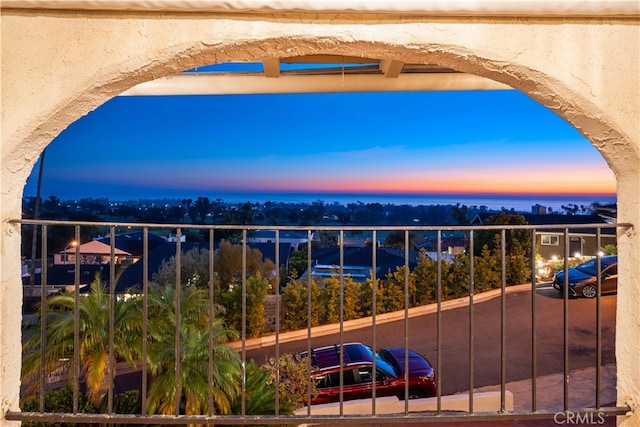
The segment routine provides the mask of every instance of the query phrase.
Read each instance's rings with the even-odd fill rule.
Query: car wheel
[[[427,396],[426,395],[422,390],[418,389],[410,389],[409,392],[409,399],[419,399],[424,398]]]
[[[583,287],[582,292],[583,296],[587,298],[594,298],[597,294],[597,290],[596,286],[592,285],[587,285]]]

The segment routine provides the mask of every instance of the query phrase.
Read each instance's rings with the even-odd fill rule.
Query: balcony
[[[48,346],[57,345],[46,330],[56,319],[47,308],[47,268],[43,268],[38,282],[40,306],[30,326],[37,345],[31,347],[36,375],[23,383],[23,394],[31,387],[38,410],[6,413],[6,419],[27,422],[64,422],[112,424],[265,424],[398,425],[403,423],[534,420],[612,420],[630,409],[615,405],[615,320],[616,296],[600,295],[602,280],[598,274],[598,293],[594,299],[570,299],[568,279],[560,293],[538,276],[537,254],[541,235],[554,230],[564,244],[564,277],[569,277],[571,237],[576,228],[592,230],[597,248],[610,230],[627,230],[624,224],[501,226],[322,227],[104,223],[19,220],[14,222],[39,228],[43,260],[51,253],[47,243],[52,228],[71,228],[77,242],[88,228],[105,230],[110,244],[109,260],[98,274],[105,296],[104,337],[106,369],[101,414],[86,412],[82,404],[89,374],[83,349],[88,337],[83,301],[90,292],[82,276],[80,245],[73,247],[74,268],[66,320],[73,340],[63,359],[48,360]],[[328,343],[342,344],[355,340],[364,341],[375,350],[392,345],[426,354],[436,371],[437,387],[435,396],[411,400],[377,396],[375,384],[372,392],[376,399],[346,400],[346,386],[340,386],[336,404],[299,406],[294,412],[280,386],[286,379],[281,373],[282,356],[304,352]],[[241,367],[234,411],[219,408],[214,384],[220,350],[216,335],[221,319],[236,326],[237,335],[230,334],[223,346],[238,358]],[[398,260],[393,271],[385,249],[371,244],[357,248],[358,253],[368,254],[369,278],[357,284],[346,271],[355,250],[347,245],[354,232],[373,243],[390,232],[404,236],[402,247],[392,249]],[[268,412],[254,413],[250,361],[259,365],[271,359],[275,365],[273,402]],[[127,361],[114,350],[122,345],[121,322],[116,306],[124,301],[139,301],[141,330],[128,336],[140,349]],[[164,360],[157,361],[158,321],[153,286],[162,279],[172,284],[169,304],[164,312],[173,340]],[[141,259],[131,265],[118,265],[117,235],[120,229],[140,232]],[[338,260],[325,278],[309,275],[317,256],[315,236],[318,230],[334,238],[324,241],[325,249],[334,251]],[[54,386],[54,379],[68,378],[72,396],[72,407],[66,412],[50,412],[45,396]],[[194,295],[205,299],[200,347],[193,347],[194,338],[183,329],[197,315],[185,309],[184,301]],[[254,324],[256,274],[263,279],[274,310],[261,315],[266,324],[257,333]],[[184,356],[188,348],[198,357],[207,390],[198,405],[189,406],[196,383],[184,380],[194,360]],[[281,236],[294,232],[309,237],[296,242],[298,250],[306,250],[306,261],[291,279],[290,246]],[[275,236],[259,250],[265,266],[267,258],[272,269],[259,271],[254,262],[258,254],[251,237],[258,230],[272,230]],[[125,387],[137,390],[139,408],[128,413],[119,411],[117,396]],[[218,308],[221,284],[234,283],[238,297],[224,315]],[[235,242],[226,249],[240,257],[234,270],[220,270],[222,242]],[[442,243],[452,233],[464,237],[466,249],[453,257]],[[173,265],[159,274],[156,236],[175,233],[161,259],[160,266]],[[422,235],[436,246],[430,250],[413,248],[410,235]],[[160,376],[166,381],[169,398],[158,404],[155,387]],[[300,288],[299,305],[292,307],[287,289],[293,279]],[[350,291],[368,286],[369,292],[354,305]],[[494,241],[492,256],[478,248],[478,242]],[[513,279],[516,266],[527,271],[526,280]],[[306,380],[305,403],[310,402],[314,384]],[[196,245],[182,238],[188,232],[202,237]],[[197,253],[207,272],[192,268]],[[516,250],[512,242],[517,235],[527,243]],[[342,362],[339,371],[343,379],[346,367]],[[325,314],[318,314],[320,300]],[[235,292],[231,285],[224,292]],[[409,395],[407,376],[405,395]]]

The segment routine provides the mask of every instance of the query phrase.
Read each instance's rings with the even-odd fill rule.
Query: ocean
[[[240,203],[249,201],[263,203],[268,201],[290,203],[310,203],[321,201],[325,204],[337,203],[344,205],[351,203],[373,203],[416,206],[421,205],[450,205],[485,206],[491,210],[512,209],[518,212],[531,212],[533,206],[537,204],[556,211],[561,211],[563,206],[574,204],[580,206],[588,206],[595,202],[602,204],[609,204],[616,203],[616,194],[567,195],[495,194],[438,194],[394,193],[313,193],[291,192],[221,192],[213,195],[209,194],[200,196],[205,196],[212,200],[219,198],[225,202]]]

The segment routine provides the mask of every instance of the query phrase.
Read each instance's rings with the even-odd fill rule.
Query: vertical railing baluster
[[[569,229],[565,227],[564,232],[565,253],[564,262],[564,275],[563,298],[563,408],[565,412],[569,410],[569,321],[568,310],[569,288],[569,269],[568,265],[570,250],[570,246]]]
[[[311,331],[312,326],[311,321],[311,309],[312,297],[311,293],[313,280],[312,275],[312,235],[311,230],[307,230],[307,372],[311,372],[312,368],[311,362],[312,360]],[[311,416],[311,403],[313,379],[309,375],[307,389],[308,387],[307,406],[307,416]]]
[[[46,370],[47,325],[47,289],[48,279],[47,272],[48,268],[47,263],[47,248],[48,230],[46,225],[42,225],[41,242],[41,275],[40,282],[41,296],[40,301],[41,305],[40,310],[40,319],[41,323],[40,336],[40,376],[39,407],[40,413],[45,412],[45,400]],[[35,266],[31,266],[31,274],[35,274]],[[34,224],[34,230],[38,227]]]
[[[501,323],[501,342],[500,346],[501,350],[501,387],[500,385],[501,396],[500,411],[505,413],[506,409],[506,267],[506,230],[501,228]]]
[[[79,389],[80,367],[80,296],[80,270],[81,266],[80,261],[80,226],[76,225],[75,228],[75,248],[74,289],[74,342],[73,367],[73,414],[77,414],[79,410]]]
[[[110,227],[110,258],[109,281],[109,320],[108,331],[109,341],[108,362],[107,371],[109,380],[108,384],[107,399],[107,411],[109,414],[113,414],[114,385],[115,369],[114,340],[115,342],[115,289],[116,285],[115,270],[115,228],[112,224]]]
[[[377,392],[376,388],[376,378],[377,364],[375,354],[377,350],[377,341],[376,318],[377,312],[376,308],[377,300],[376,283],[377,285],[377,247],[376,243],[377,235],[375,230],[372,231],[372,266],[371,277],[373,286],[372,287],[372,349],[374,356],[372,359],[372,415],[376,415],[376,396]]]
[[[597,284],[596,307],[596,355],[595,390],[595,405],[596,409],[600,409],[601,403],[600,399],[601,373],[602,354],[601,331],[601,280],[602,272],[600,248],[601,248],[601,229],[600,227],[596,229],[596,245],[597,253],[596,257],[597,263]]]
[[[214,404],[213,391],[214,377],[213,373],[214,369],[214,349],[215,345],[214,338],[215,306],[215,242],[214,229],[209,229],[209,251],[208,255],[209,273],[209,320],[208,343],[209,347],[208,356],[208,380],[209,384],[208,391],[208,405],[207,416],[214,416]]]
[[[142,295],[143,301],[142,314],[143,318],[142,329],[142,358],[141,363],[142,367],[141,392],[141,415],[147,415],[147,394],[148,372],[148,365],[147,367],[148,357],[147,351],[148,349],[148,324],[149,310],[148,306],[149,296],[149,258],[148,231],[148,227],[143,227],[143,234],[142,267],[142,282],[143,290]]]
[[[442,304],[442,256],[441,252],[442,248],[442,234],[441,230],[437,230],[437,252],[436,256],[437,266],[437,294],[436,298],[437,302],[436,329],[436,338],[437,356],[436,367],[437,377],[436,375],[437,389],[436,395],[437,403],[437,414],[441,414],[442,410],[442,392],[441,388],[442,380]]]
[[[470,261],[469,266],[469,345],[469,408],[468,410],[471,415],[474,411],[474,349],[474,309],[475,277],[474,263],[475,259],[474,252],[474,237],[473,230],[470,230],[469,237],[469,257]]]
[[[339,361],[340,365],[339,372],[340,383],[339,392],[339,412],[340,416],[344,416],[344,326],[343,322],[344,318],[343,314],[344,310],[343,302],[344,290],[344,230],[339,230],[339,246],[340,278],[339,282],[340,288],[340,303],[339,326],[340,359]]]
[[[408,304],[408,275],[409,261],[408,257],[409,249],[409,239],[410,235],[408,230],[405,230],[404,235],[404,260],[405,264],[404,281],[405,300],[404,313],[404,352],[405,366],[409,366],[409,327]],[[409,413],[409,369],[405,369],[404,378],[404,385],[405,383],[404,392],[405,397],[404,406],[404,411],[405,415]]]
[[[242,325],[241,329],[242,343],[241,359],[242,365],[242,379],[241,390],[242,394],[241,399],[241,416],[246,416],[246,349],[247,327],[247,230],[246,228],[242,230],[242,307]]]
[[[280,274],[280,229],[275,229],[275,263],[276,267],[275,286],[276,307],[275,314],[275,384],[274,382],[275,390],[275,416],[279,418],[280,412],[280,339],[279,335],[280,331],[280,283],[281,279]]]
[[[536,283],[536,255],[537,243],[536,230],[532,229],[531,254],[531,269],[532,273],[531,302],[531,344],[532,372],[531,410],[534,414],[537,410],[537,347],[536,324],[536,302],[537,298]]]
[[[177,228],[176,233],[176,249],[175,262],[176,266],[175,287],[175,299],[174,304],[175,308],[175,345],[174,349],[175,359],[174,363],[175,385],[175,409],[174,413],[177,417],[180,413],[181,389],[181,302],[181,259],[182,255],[181,251],[181,240],[182,232],[181,228]]]

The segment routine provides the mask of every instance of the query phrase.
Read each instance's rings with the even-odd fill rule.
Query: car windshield
[[[401,375],[400,367],[395,359],[388,351],[382,349],[377,351],[376,356],[376,361],[377,367],[387,372],[392,373],[397,377]]]

